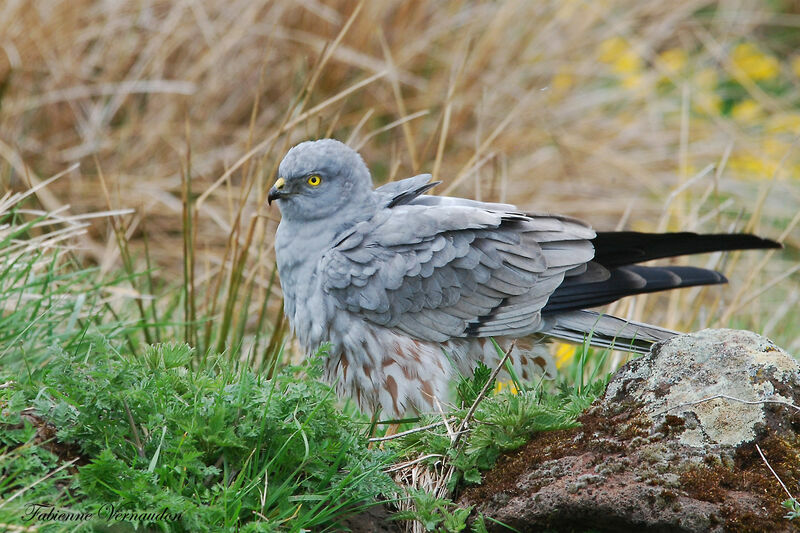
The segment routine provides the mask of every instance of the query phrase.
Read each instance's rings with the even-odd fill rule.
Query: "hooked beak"
[[[269,191],[267,201],[268,199],[268,205],[271,205],[272,201],[285,197],[288,194],[282,190],[285,185],[285,179],[280,176],[273,186]]]

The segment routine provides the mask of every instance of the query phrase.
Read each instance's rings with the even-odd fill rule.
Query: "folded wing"
[[[321,267],[323,289],[335,297],[340,308],[360,315],[374,323],[403,331],[419,339],[441,342],[454,338],[510,335],[521,336],[538,331],[542,327],[541,310],[567,273],[581,273],[594,253],[590,240],[595,234],[587,225],[569,219],[547,216],[534,216],[467,205],[418,205],[405,201],[382,211],[373,219],[359,224],[324,256]]]

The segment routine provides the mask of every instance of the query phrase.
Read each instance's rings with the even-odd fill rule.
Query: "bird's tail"
[[[642,354],[647,353],[654,343],[666,340],[680,333],[652,325],[627,320],[591,311],[580,310],[561,313],[556,313],[548,317],[549,326],[543,333],[550,336],[576,343],[584,343],[587,339],[591,346],[608,348]]]

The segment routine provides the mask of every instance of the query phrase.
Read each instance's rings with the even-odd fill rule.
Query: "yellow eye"
[[[307,183],[310,185],[315,187],[319,185],[320,185],[321,181],[322,181],[319,175],[312,175],[308,178]]]

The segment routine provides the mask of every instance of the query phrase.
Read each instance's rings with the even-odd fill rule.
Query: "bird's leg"
[[[398,433],[400,425],[399,423],[393,423],[389,424],[382,438],[383,439],[390,437]],[[372,449],[373,445],[377,441],[373,441],[368,444],[368,449]],[[375,431],[377,426],[373,426],[372,434],[372,438],[376,437],[375,436]],[[381,440],[379,446],[380,449],[383,450],[383,445],[385,441]]]
[[[384,435],[384,439],[390,437],[398,433],[398,430],[401,424],[397,423],[393,423],[388,426]],[[384,451],[384,443],[387,441],[381,441],[379,448]]]

